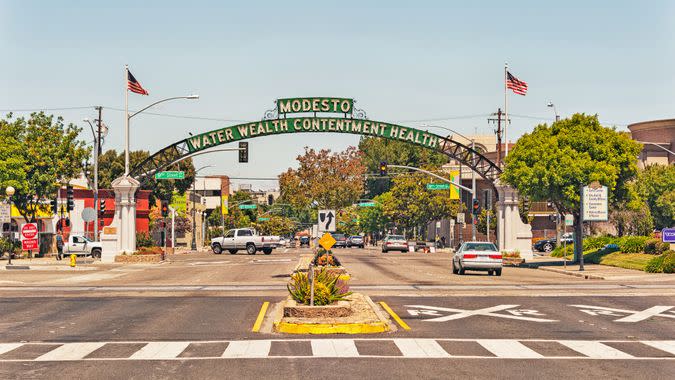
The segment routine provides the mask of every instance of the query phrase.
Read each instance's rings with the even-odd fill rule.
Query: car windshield
[[[405,240],[403,236],[401,235],[391,235],[387,237],[388,240],[403,241]]]
[[[337,240],[345,239],[345,235],[343,234],[333,234],[333,237]]]
[[[496,252],[497,250],[493,243],[467,243],[466,244],[463,250],[466,251],[489,251]]]
[[[359,236],[351,236],[351,239],[360,239],[363,237]]]

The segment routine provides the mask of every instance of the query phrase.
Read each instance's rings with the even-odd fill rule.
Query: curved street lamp
[[[10,212],[10,250],[8,253],[8,265],[12,265],[11,258],[12,260],[13,250],[13,234],[11,231],[11,215],[12,201],[12,197],[15,193],[15,188],[11,186],[7,186],[5,190],[6,194],[9,198]]]
[[[555,120],[557,123],[560,119],[560,117],[555,106],[552,102],[549,101],[547,104],[547,107],[552,108],[554,108],[553,109],[555,116]]]

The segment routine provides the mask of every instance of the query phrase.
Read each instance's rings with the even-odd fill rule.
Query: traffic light
[[[169,211],[169,206],[168,201],[164,200],[162,200],[161,203],[161,214],[163,218],[164,218],[168,217]]]
[[[239,142],[239,163],[248,163],[249,149],[248,142]]]
[[[57,199],[55,199],[50,201],[51,209],[53,214],[56,215],[58,214],[58,203]]]
[[[268,200],[267,198],[268,204],[269,205],[271,206],[274,202],[274,196],[272,194],[268,194]]]
[[[528,198],[523,198],[522,204],[523,210],[523,214],[527,215],[529,212],[530,206],[530,202]]]
[[[105,199],[101,199],[99,200],[100,206],[100,212],[102,215],[105,211],[106,207],[106,201]]]
[[[386,161],[382,161],[379,166],[380,175],[382,176],[386,176],[387,174],[387,163]]]
[[[68,185],[67,188],[67,211],[73,211],[74,209],[74,191],[72,186]]]
[[[479,215],[480,213],[480,202],[478,199],[474,198],[472,204],[472,211],[473,215]]]

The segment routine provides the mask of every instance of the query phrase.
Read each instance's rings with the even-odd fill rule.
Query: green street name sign
[[[243,210],[244,209],[256,209],[257,207],[257,205],[253,204],[241,204],[243,205],[239,205],[239,208]]]
[[[327,97],[315,97],[311,98],[285,98],[276,100],[278,114],[310,112],[343,113],[352,114],[354,99]]]
[[[159,172],[155,173],[155,179],[184,179],[186,174],[182,171],[161,171],[163,172]]]
[[[271,219],[267,217],[260,217],[259,216],[258,221],[268,221]]]
[[[432,183],[426,185],[427,190],[446,190],[450,189],[450,184],[448,183],[442,183],[436,184]]]
[[[363,202],[358,204],[359,207],[374,207],[375,205],[375,203],[373,202]]]

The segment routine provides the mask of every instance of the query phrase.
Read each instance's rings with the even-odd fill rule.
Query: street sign
[[[319,232],[336,232],[336,214],[335,210],[319,210],[318,215],[318,220]]]
[[[257,207],[257,205],[253,204],[241,204],[243,205],[239,205],[239,208],[243,210],[246,209],[256,209]]]
[[[1,204],[0,207],[0,223],[11,223],[11,210],[10,205]]]
[[[26,223],[22,224],[20,233],[21,233],[20,237],[22,244],[22,250],[31,250],[38,249],[39,246],[38,241],[38,228],[37,223]]]
[[[155,173],[155,179],[184,179],[185,177],[185,172],[183,171],[161,171],[163,172],[159,172]]]
[[[458,213],[456,217],[456,220],[458,224],[465,224],[465,214],[463,213]]]
[[[574,221],[574,218],[572,214],[565,214],[565,226],[572,226]]]
[[[582,221],[608,221],[608,190],[606,186],[601,186],[599,183],[595,182],[582,188]]]
[[[332,247],[336,242],[335,238],[329,233],[325,233],[318,241],[321,246],[326,250],[330,250]]]
[[[359,207],[373,207],[375,206],[375,202],[363,202],[358,204]]]
[[[450,189],[450,184],[448,183],[431,183],[426,185],[427,190],[446,190]]]
[[[95,220],[96,218],[96,212],[94,208],[88,207],[84,209],[83,210],[81,214],[81,215],[84,222],[90,222]]]
[[[260,217],[256,220],[261,221],[268,221],[271,219],[268,217]]]
[[[222,195],[221,198],[221,207],[222,215],[228,215],[229,211],[229,196],[227,195]]]
[[[671,244],[675,243],[675,228],[664,228],[662,231],[662,241],[666,243],[671,243]]]

